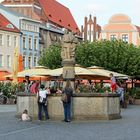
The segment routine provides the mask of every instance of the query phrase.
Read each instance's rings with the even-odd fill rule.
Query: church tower
[[[89,15],[89,19],[86,17],[85,16],[84,22],[84,26],[81,26],[82,38],[83,36],[84,41],[90,41],[91,42],[98,39],[101,31],[101,25],[100,27],[97,23],[97,21],[96,17],[93,17],[93,20],[92,17],[93,16]]]

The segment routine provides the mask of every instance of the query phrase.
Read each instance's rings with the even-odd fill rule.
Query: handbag
[[[47,100],[46,98],[39,97],[39,103],[41,103],[46,104]]]
[[[64,92],[64,94],[62,94],[61,101],[63,102],[67,102],[68,100],[67,96]]]

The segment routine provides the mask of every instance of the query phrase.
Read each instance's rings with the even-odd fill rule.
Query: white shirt
[[[40,90],[39,92],[39,96],[43,98],[46,98],[47,93],[48,94],[47,90]]]
[[[112,79],[111,80],[112,84],[115,84],[116,82],[116,80],[114,76],[110,78]]]
[[[39,100],[40,103],[43,102],[43,98],[46,98],[46,96],[48,93],[48,91],[46,90],[40,90],[39,93],[38,97],[39,96],[40,97]]]
[[[22,116],[22,121],[29,121],[30,120],[30,116],[29,118],[28,114],[23,113]]]

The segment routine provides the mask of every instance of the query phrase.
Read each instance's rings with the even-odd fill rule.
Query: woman
[[[42,118],[42,108],[43,108],[45,115],[46,120],[50,118],[49,117],[47,107],[47,94],[50,94],[46,91],[48,90],[45,90],[45,86],[43,84],[42,86],[41,84],[40,89],[37,95],[38,101],[38,118],[41,122]]]
[[[30,92],[31,94],[35,94],[39,92],[38,91],[39,81],[34,81],[31,86],[30,88]]]
[[[71,114],[71,98],[73,93],[73,89],[72,89],[70,81],[68,81],[70,80],[66,81],[66,85],[62,92],[63,95],[66,95],[66,97],[63,101],[64,113],[64,121],[66,122],[70,122]]]

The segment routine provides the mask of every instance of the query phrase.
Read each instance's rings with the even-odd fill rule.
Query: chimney
[[[84,38],[83,33],[84,32],[83,25],[81,25],[81,34],[82,38]]]
[[[84,22],[84,30],[83,28],[84,32],[84,41],[87,41],[87,17],[85,17]]]
[[[83,25],[81,25],[81,32],[83,32]]]
[[[96,36],[97,28],[97,23],[95,15],[94,18],[94,31],[93,36],[93,40],[96,40]]]

